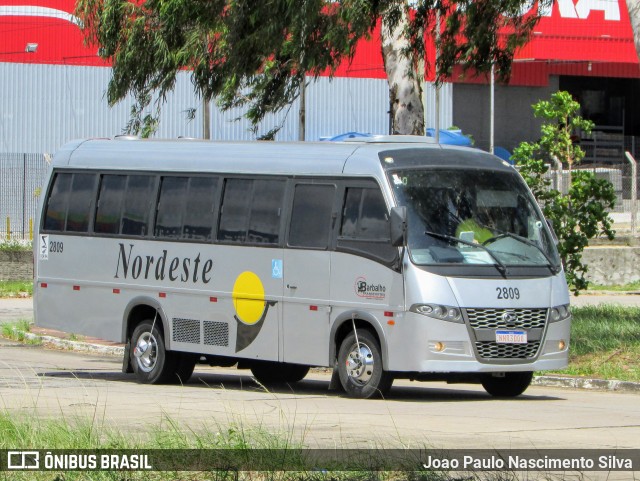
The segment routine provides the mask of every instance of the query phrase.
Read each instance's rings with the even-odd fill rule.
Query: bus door
[[[293,199],[287,246],[284,252],[283,277],[284,281],[282,335],[284,362],[314,365],[329,365],[329,346],[331,302],[330,297],[330,277],[331,273],[330,244],[336,217],[335,205],[337,185],[327,182],[299,181],[294,187]]]
[[[331,291],[331,298],[349,312],[362,311],[369,313],[381,322],[391,321],[397,311],[403,309],[404,303],[403,277],[398,267],[399,258],[398,248],[392,246],[390,239],[389,212],[380,189],[374,181],[349,181],[343,191],[341,216],[339,220],[336,247],[332,254]]]

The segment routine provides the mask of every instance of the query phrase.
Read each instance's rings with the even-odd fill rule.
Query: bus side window
[[[74,173],[69,200],[69,205],[67,213],[66,232],[88,232],[89,228],[89,223],[95,195],[97,174],[84,174]]]
[[[368,240],[389,241],[388,213],[384,200],[380,191],[376,189],[364,188],[347,188],[345,197],[342,222],[341,226],[340,237],[363,240]]]
[[[398,254],[397,249],[391,246],[389,234],[389,226],[388,211],[380,190],[377,188],[347,187],[345,193],[340,232],[338,237],[337,250],[344,251],[370,258],[387,265],[393,264]]]
[[[288,242],[288,246],[324,250],[328,249],[330,236],[332,228],[332,216],[336,189],[335,185],[319,184],[297,184],[295,188]]]
[[[55,177],[48,199],[44,221],[43,229],[47,231],[64,231],[65,228],[69,193],[71,186],[72,174],[66,173],[58,173]]]
[[[253,187],[253,180],[247,179],[238,179],[232,178],[226,180],[222,203],[218,234],[218,241],[241,243],[245,242]]]
[[[373,240],[388,240],[389,236],[388,215],[385,203],[379,190],[367,188],[347,188],[340,237]]]
[[[214,219],[218,208],[216,201],[218,182],[218,178],[214,177],[192,177],[190,180],[183,226],[182,239],[188,239],[208,241],[212,241],[212,235]]]
[[[252,243],[278,244],[281,224],[281,214],[283,210],[283,202],[286,183],[282,180],[256,180],[254,183],[254,192],[247,237],[248,241]]]
[[[187,197],[188,177],[179,177],[167,176],[162,178],[161,182],[160,193],[157,210],[154,234],[157,238],[169,238],[176,239],[181,237],[182,232],[183,218]]]
[[[118,234],[120,229],[123,199],[125,194],[126,176],[122,175],[113,175],[105,174],[102,179],[96,215],[94,230],[96,233],[107,234]]]
[[[149,216],[152,199],[154,191],[155,178],[148,175],[128,175],[127,188],[124,203],[124,209],[122,217],[121,235],[145,236],[148,232]]]
[[[226,180],[219,225],[218,240],[225,242],[257,244],[278,244],[281,221],[280,215],[282,211],[284,194],[286,184],[284,180],[278,179],[238,179],[232,178]]]

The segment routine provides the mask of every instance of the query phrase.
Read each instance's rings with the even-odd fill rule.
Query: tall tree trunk
[[[634,39],[636,51],[640,61],[640,0],[626,0],[627,5],[631,22],[632,29],[634,34]]]
[[[406,10],[405,15],[395,28],[391,30],[383,17],[381,37],[382,43],[382,53],[389,86],[392,134],[425,135],[424,113],[420,80],[422,73],[416,72],[414,63],[402,54],[403,49],[408,46],[408,42],[402,35],[408,21]],[[408,72],[413,72],[409,76]]]

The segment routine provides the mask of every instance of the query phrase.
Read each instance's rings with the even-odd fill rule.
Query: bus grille
[[[540,345],[540,341],[531,341],[525,344],[499,344],[495,342],[487,341],[480,342],[476,342],[476,348],[480,357],[486,359],[527,359],[535,357]]]
[[[176,342],[191,343],[200,344],[200,321],[188,319],[174,318],[173,323],[172,340]]]
[[[508,327],[525,329],[544,328],[546,323],[548,309],[543,308],[523,309],[493,309],[467,308],[466,313],[471,327],[475,329],[492,329]],[[502,316],[508,313],[515,316],[515,320],[506,323]]]
[[[223,346],[228,346],[229,334],[229,326],[227,322],[207,321],[203,321],[204,339],[204,345]]]

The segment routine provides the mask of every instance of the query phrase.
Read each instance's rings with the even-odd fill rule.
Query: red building
[[[625,136],[628,144],[640,135],[640,67],[634,47],[633,36],[625,0],[557,0],[551,10],[544,12],[530,43],[517,54],[510,83],[505,86],[497,86],[495,100],[496,144],[510,149],[521,141],[535,139],[539,132],[539,125],[532,115],[530,105],[560,89],[570,91],[581,103],[584,116],[593,120],[598,126],[599,136],[613,144],[599,150],[617,158],[624,147]],[[24,83],[30,74],[27,65],[42,65],[84,68],[66,71],[65,75],[80,75],[88,69],[104,69],[108,67],[97,55],[97,49],[85,47],[74,11],[74,0],[0,0],[0,64],[18,64],[25,67],[24,71],[11,69],[13,79],[3,79],[0,95],[10,99],[19,94],[20,82]],[[454,124],[473,135],[479,147],[487,148],[489,143],[489,93],[486,79],[454,77],[444,92],[443,104],[448,111],[441,125]],[[385,80],[379,41],[375,39],[361,44],[352,62],[341,66],[336,77],[348,79],[365,79],[381,82]],[[428,101],[427,123],[433,118]],[[324,133],[331,133],[328,124]],[[387,111],[375,115],[386,116]]]

